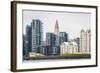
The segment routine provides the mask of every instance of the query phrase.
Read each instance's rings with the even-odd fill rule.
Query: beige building
[[[81,53],[90,53],[90,50],[91,46],[90,48],[91,44],[91,34],[90,30],[88,30],[84,31],[83,28],[80,33],[80,44],[79,48]]]
[[[74,54],[78,53],[78,46],[76,42],[63,42],[60,47],[60,55],[67,54]]]
[[[90,30],[87,30],[86,33],[86,40],[87,38],[86,45],[87,43],[86,48],[86,52],[89,53],[90,53],[91,49],[91,34]]]

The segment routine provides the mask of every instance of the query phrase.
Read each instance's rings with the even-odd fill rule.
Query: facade
[[[46,43],[48,47],[47,47],[49,51],[48,53],[50,54],[51,52],[51,55],[55,55],[59,54],[59,46],[56,45],[56,35],[53,33],[46,33]]]
[[[78,46],[76,42],[63,42],[60,47],[60,55],[69,54],[77,54],[78,52]]]
[[[31,29],[32,35],[32,42],[31,43],[32,47],[32,51],[30,52],[40,53],[41,47],[40,46],[42,45],[43,37],[42,24],[42,22],[38,19],[35,20],[34,18],[31,23],[32,31]]]
[[[91,34],[90,30],[88,30],[84,31],[83,28],[80,33],[80,52],[83,53],[90,53],[90,50],[91,46],[90,48],[91,40]]]
[[[47,56],[51,56],[52,54],[52,47],[49,45],[44,45],[46,46],[42,46],[42,54]]]
[[[56,35],[53,33],[48,32],[47,34],[46,32],[46,44],[52,46],[56,45]]]
[[[68,40],[68,34],[65,32],[60,32],[59,35],[60,38],[59,39],[60,46],[63,42],[67,42]]]

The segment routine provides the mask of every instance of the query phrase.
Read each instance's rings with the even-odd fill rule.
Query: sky
[[[46,33],[47,32],[54,32],[54,28],[56,23],[56,19],[58,21],[59,27],[60,32],[64,32],[68,33],[69,40],[70,39],[76,38],[80,36],[80,33],[81,29],[87,30],[85,29],[90,29],[91,25],[91,15],[90,13],[86,13],[72,12],[63,12],[57,11],[59,12],[51,11],[41,11],[27,10],[23,10],[23,34],[25,34],[26,29],[25,31],[27,25],[32,25],[30,24],[32,21],[32,19],[40,19],[43,24],[43,39],[45,39]]]

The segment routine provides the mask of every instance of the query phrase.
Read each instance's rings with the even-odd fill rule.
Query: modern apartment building
[[[38,19],[33,19],[31,23],[31,27],[32,31],[31,29],[32,35],[31,34],[32,38],[31,36],[32,41],[31,43],[32,47],[32,52],[39,53],[40,53],[41,47],[43,40],[43,32],[42,27],[43,29],[42,22]]]
[[[80,33],[80,52],[83,53],[90,53],[90,50],[91,46],[90,48],[91,42],[91,34],[90,30],[86,30],[86,31],[82,29]]]

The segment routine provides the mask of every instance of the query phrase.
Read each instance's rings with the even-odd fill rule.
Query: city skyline
[[[59,31],[62,32],[64,31],[65,32],[69,34],[68,37],[69,35],[69,39],[72,39],[77,37],[78,35],[79,37],[79,31],[82,29],[90,29],[91,20],[90,22],[91,19],[90,18],[91,14],[89,13],[73,13],[69,12],[71,13],[67,12],[57,12],[43,11],[30,11],[24,10],[23,13],[23,34],[25,34],[25,29],[27,25],[30,25],[30,21],[31,22],[33,18],[36,19],[40,19],[42,21],[43,25],[43,33],[44,31],[43,36],[43,41],[46,37],[46,32],[54,32],[54,26],[56,22],[57,19],[58,21],[59,27]],[[72,25],[77,25],[73,27]],[[76,18],[77,16],[77,20]]]
[[[47,32],[46,34],[46,38],[45,40],[47,41],[43,41],[43,26],[42,28],[43,24],[42,21],[39,19],[32,19],[32,21],[30,25],[31,26],[27,25],[26,29],[26,33],[27,34],[23,35],[23,55],[24,57],[22,58],[26,59],[40,57],[38,58],[42,57],[46,59],[53,58],[60,58],[56,56],[64,56],[61,58],[65,58],[68,57],[73,58],[71,57],[74,53],[73,59],[75,57],[81,58],[79,57],[84,58],[87,58],[85,57],[90,58],[91,56],[90,57],[91,49],[91,31],[92,30],[88,29],[86,31],[83,29],[81,29],[79,38],[75,38],[71,40],[68,39],[68,33],[64,32],[60,32],[59,29],[59,25],[57,20],[55,25],[54,29],[55,28],[53,33],[51,32]],[[82,54],[84,56],[82,57],[81,56]],[[68,55],[69,53],[69,57]],[[80,54],[80,57],[79,55]]]

